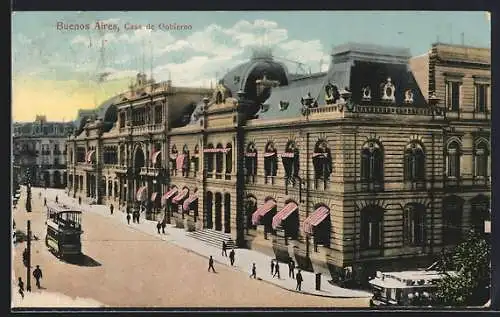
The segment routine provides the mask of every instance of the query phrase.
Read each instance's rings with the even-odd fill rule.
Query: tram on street
[[[47,227],[45,243],[49,250],[58,257],[74,256],[78,256],[82,254],[81,249],[81,235],[83,232],[81,222],[81,211],[73,210],[64,205],[50,202],[52,203],[47,203],[47,218],[46,223]]]

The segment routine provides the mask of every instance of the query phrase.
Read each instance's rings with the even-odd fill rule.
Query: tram
[[[45,242],[50,251],[58,257],[74,256],[78,256],[82,254],[81,249],[81,234],[83,233],[81,223],[81,211],[72,210],[64,205],[50,202],[52,203],[47,203],[47,218],[46,222],[47,228]]]

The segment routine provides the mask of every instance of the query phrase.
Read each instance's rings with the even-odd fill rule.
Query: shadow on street
[[[80,254],[82,255],[74,256],[69,256],[62,258],[60,258],[60,260],[69,264],[71,264],[86,267],[94,267],[101,266],[101,263],[100,263],[92,258],[84,254]]]

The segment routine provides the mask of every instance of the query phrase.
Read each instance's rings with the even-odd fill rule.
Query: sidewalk
[[[158,234],[156,226],[157,222],[146,220],[142,217],[139,224],[133,223],[127,226],[126,214],[120,210],[115,209],[111,216],[108,206],[100,205],[88,205],[83,203],[79,207],[77,199],[71,198],[66,195],[63,190],[55,189],[47,189],[47,200],[54,200],[57,194],[60,202],[78,208],[85,212],[93,212],[105,217],[113,218],[118,222],[135,230],[137,230],[171,243],[207,258],[211,255],[216,263],[215,267],[217,271],[217,265],[225,265],[230,267],[230,263],[229,258],[221,255],[221,249],[211,246],[191,237],[187,236],[184,229],[176,228],[172,225],[167,225],[166,234]],[[288,277],[288,267],[287,263],[280,263],[280,267],[281,279],[271,277],[270,270],[271,257],[253,250],[243,249],[235,249],[235,264],[232,269],[243,271],[250,276],[251,272],[252,263],[256,264],[258,279],[295,292],[296,282],[294,279]],[[321,291],[315,290],[315,273],[302,271],[303,280],[301,293],[325,297],[344,298],[371,298],[372,294],[368,292],[347,289],[332,285],[328,282],[328,278],[324,275],[321,276]]]

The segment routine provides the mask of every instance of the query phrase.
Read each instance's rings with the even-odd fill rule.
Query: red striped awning
[[[178,191],[179,190],[175,187],[174,187],[170,189],[170,190],[163,194],[162,198],[161,199],[161,204],[164,205],[166,204],[167,200],[174,196]]]
[[[310,215],[304,220],[303,227],[303,232],[304,232],[311,235],[313,234],[313,227],[317,226],[318,225],[330,215],[330,211],[327,207],[322,206],[318,208]]]
[[[226,153],[232,150],[230,149],[232,148],[208,148],[203,150],[204,153]]]
[[[137,201],[141,201],[141,202],[146,200],[147,198],[147,186],[143,186],[139,188],[136,194],[136,197]]]
[[[256,157],[257,155],[257,153],[255,152],[249,152],[245,153],[245,156],[248,157]]]
[[[276,229],[281,223],[284,220],[289,216],[295,211],[299,208],[298,207],[296,203],[292,202],[290,202],[281,210],[273,217],[272,225],[273,229]]]
[[[176,160],[176,159],[178,155],[176,154],[171,154],[170,157],[171,160]]]
[[[189,206],[198,199],[198,198],[197,194],[192,194],[184,201],[183,206],[183,210],[187,212],[189,211]]]
[[[151,201],[154,202],[156,199],[158,193],[157,192],[153,192],[155,193],[152,193],[151,197]]]
[[[177,204],[181,201],[186,197],[188,193],[188,190],[189,189],[185,188],[173,198],[172,201]]]
[[[177,156],[176,161],[176,169],[178,170],[182,170],[186,156],[185,154],[181,154]]]
[[[260,221],[261,217],[262,217],[266,214],[277,205],[276,204],[273,200],[269,200],[266,202],[253,213],[252,217],[252,221],[253,225],[258,225]]]
[[[276,153],[274,152],[265,152],[264,155],[264,157],[270,157],[276,155]]]
[[[281,156],[283,158],[293,158],[295,157],[295,153],[293,152],[284,152],[286,153],[282,153]]]
[[[161,151],[155,151],[151,156],[151,161],[154,166],[157,163],[158,157],[161,153]]]
[[[86,158],[86,162],[89,163],[91,163],[95,158],[95,150],[90,150],[92,151],[87,152]]]

